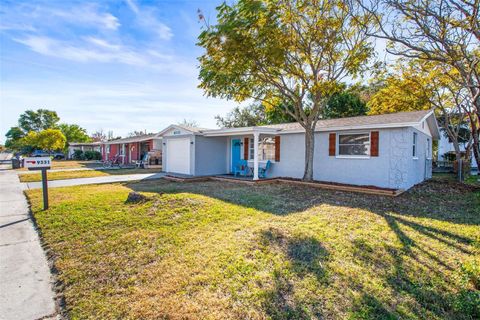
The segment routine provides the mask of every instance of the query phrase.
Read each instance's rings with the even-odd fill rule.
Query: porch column
[[[257,180],[259,179],[258,174],[259,165],[258,160],[259,162],[258,155],[259,136],[259,134],[258,132],[254,132],[254,165],[253,176],[253,180]]]
[[[125,164],[125,155],[126,157],[125,152],[125,144],[122,144],[122,164]]]

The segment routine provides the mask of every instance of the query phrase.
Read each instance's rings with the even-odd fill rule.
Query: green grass
[[[161,180],[134,183],[55,188],[50,191],[50,210],[41,211],[41,190],[27,191],[44,242],[55,263],[68,317],[75,319],[331,319],[478,319],[480,315],[480,190],[444,179],[434,179],[395,198],[340,192],[281,184],[250,186],[222,182],[178,183]],[[139,204],[125,204],[127,194],[133,190],[150,197],[150,201]]]
[[[97,161],[88,161],[66,160],[53,160],[51,163],[51,169],[62,169],[83,168],[94,168],[101,167],[102,165],[103,164]],[[16,169],[18,171],[24,171],[28,170],[27,168],[23,167],[24,168]]]
[[[94,170],[72,171],[64,171],[48,172],[47,177],[49,181],[55,180],[59,180],[80,178],[95,177],[113,175],[137,174],[154,173],[160,172],[159,169],[112,169],[108,170]],[[35,173],[23,174],[19,175],[20,182],[36,182],[42,180],[40,171]]]

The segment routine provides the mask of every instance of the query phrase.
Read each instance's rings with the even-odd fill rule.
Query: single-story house
[[[407,189],[420,182],[431,177],[432,169],[432,141],[440,138],[439,128],[434,114],[431,110],[324,120],[318,120],[315,132],[313,175],[314,180],[337,183],[374,186],[386,188]],[[305,164],[305,130],[297,123],[237,128],[207,129],[171,125],[158,134],[163,137],[163,170],[168,173],[193,176],[219,175],[230,174],[241,159],[247,160],[253,170],[253,180],[259,179],[258,169],[270,161],[271,166],[267,173],[267,178],[279,177],[302,178]]]
[[[67,159],[72,159],[74,154],[75,150],[81,150],[82,152],[89,151],[96,151],[100,152],[101,148],[101,142],[83,143],[75,143],[73,142],[68,144],[68,150]]]
[[[102,142],[101,148],[102,158],[104,161],[109,160],[118,160],[123,164],[129,164],[143,159],[145,155],[149,153],[159,155],[154,159],[150,159],[156,164],[161,165],[162,137],[157,134],[147,134],[107,141]]]

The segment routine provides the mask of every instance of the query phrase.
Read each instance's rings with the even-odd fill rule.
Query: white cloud
[[[134,0],[125,0],[130,9],[135,13],[138,24],[147,30],[155,34],[162,40],[168,40],[172,38],[173,34],[171,28],[164,23],[160,21],[156,18],[156,10],[149,8],[140,8]]]
[[[43,7],[38,11],[52,18],[60,18],[61,21],[68,24],[84,25],[94,26],[111,30],[117,30],[120,25],[119,19],[108,12],[103,12],[96,4],[85,4],[83,5],[66,9],[60,8],[55,8]]]
[[[90,27],[113,31],[117,30],[121,25],[119,19],[98,5],[90,3],[64,6],[62,2],[56,2],[48,3],[20,3],[16,5],[11,4],[3,7],[2,19],[0,19],[0,30],[27,31],[34,31],[34,30],[54,28],[58,26],[73,25],[81,27]],[[50,4],[61,4],[57,6],[53,6]]]
[[[125,1],[126,3],[133,12],[137,14],[139,13],[139,9],[138,6],[134,0],[127,0]]]
[[[121,44],[111,43],[103,39],[91,36],[82,38],[82,41],[70,42],[59,40],[45,36],[30,35],[22,38],[13,39],[17,42],[23,44],[33,51],[46,56],[85,63],[89,62],[112,63],[119,63],[139,67],[145,67],[152,71],[172,73],[186,77],[191,77],[196,78],[197,74],[196,68],[193,62],[184,61],[180,58],[173,55],[163,53],[153,49],[143,48],[138,49],[129,47]]]
[[[81,62],[86,62],[90,61],[97,62],[118,62],[131,65],[143,66],[147,64],[147,63],[143,57],[136,53],[128,50],[119,46],[112,45],[105,41],[99,39],[89,38],[88,41],[93,43],[96,46],[80,45],[76,45],[44,36],[27,36],[26,38],[18,39],[14,39],[14,40],[27,46],[33,51],[48,56]]]

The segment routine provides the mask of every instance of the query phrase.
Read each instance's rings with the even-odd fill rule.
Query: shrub
[[[102,158],[102,156],[100,152],[96,151],[85,151],[84,156],[86,160],[101,160]]]
[[[83,151],[81,150],[74,150],[73,157],[74,160],[85,160],[85,156]]]

